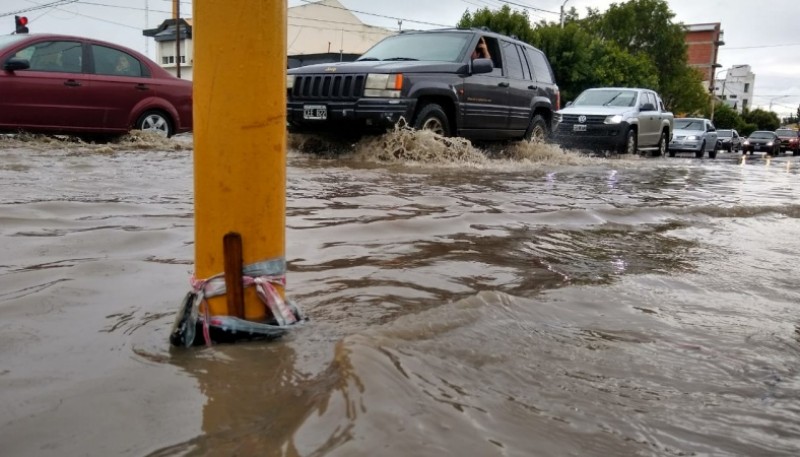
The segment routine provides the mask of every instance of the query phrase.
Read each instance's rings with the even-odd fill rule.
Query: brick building
[[[714,81],[716,69],[721,66],[717,62],[719,47],[725,44],[723,40],[723,33],[720,23],[704,23],[700,24],[690,24],[685,26],[686,31],[685,40],[688,47],[688,65],[702,71],[704,84],[707,89],[711,88],[712,81]]]

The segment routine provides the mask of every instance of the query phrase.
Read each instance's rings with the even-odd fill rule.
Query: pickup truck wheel
[[[715,159],[717,155],[717,151],[715,150],[713,151],[709,151],[709,155],[708,153],[710,159]]]
[[[699,159],[702,159],[704,156],[706,144],[704,140],[699,150],[695,153],[695,157]]]
[[[416,117],[413,127],[418,130],[429,130],[443,136],[450,136],[450,130],[447,116],[441,106],[435,103],[429,103],[422,107]]]
[[[527,130],[524,136],[524,138],[526,141],[538,143],[544,142],[545,138],[547,134],[547,128],[545,119],[542,116],[537,114],[532,118],[530,122]]]
[[[657,145],[657,149],[656,153],[658,157],[662,157],[666,155],[667,149],[667,133],[664,131],[662,131],[659,141]]]
[[[625,138],[625,142],[621,145],[620,149],[620,153],[625,154],[635,154],[637,150],[637,139],[636,132],[633,128],[629,128],[626,133]]]

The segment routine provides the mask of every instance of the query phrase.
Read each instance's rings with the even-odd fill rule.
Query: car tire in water
[[[695,153],[695,157],[699,159],[701,159],[704,157],[706,144],[704,140],[699,150]]]
[[[447,115],[440,105],[433,103],[429,103],[422,106],[417,115],[413,125],[414,129],[421,130],[430,130],[443,136],[451,136],[449,121]]]
[[[709,151],[708,155],[710,159],[715,159],[717,155],[717,150],[713,150],[715,151]]]
[[[135,125],[136,129],[149,132],[153,132],[166,137],[171,137],[174,133],[174,129],[171,121],[167,115],[160,111],[147,111],[140,116]]]
[[[637,139],[636,130],[630,127],[626,132],[625,137],[625,141],[620,147],[619,152],[622,154],[635,154],[638,148],[637,143]]]
[[[662,157],[666,155],[668,147],[667,142],[667,131],[662,131],[657,147],[655,154],[658,157]]]
[[[533,116],[525,133],[524,139],[529,142],[544,142],[547,135],[547,123],[542,115],[537,114]]]

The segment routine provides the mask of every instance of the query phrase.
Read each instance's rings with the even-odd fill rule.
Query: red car
[[[775,131],[781,141],[781,149],[787,151],[791,150],[794,156],[800,153],[800,131],[795,130],[791,129],[779,129]]]
[[[154,131],[167,137],[192,130],[192,83],[175,77],[142,54],[125,47],[89,38],[50,34],[15,34],[0,37],[0,130],[10,132],[24,131],[85,136],[114,136],[126,133],[133,129]]]

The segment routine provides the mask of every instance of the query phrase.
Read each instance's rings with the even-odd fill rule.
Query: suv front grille
[[[584,123],[588,125],[592,125],[603,124],[607,116],[603,115],[585,115],[586,119]],[[561,122],[567,124],[573,124],[580,123],[578,119],[580,115],[567,114],[563,114]]]
[[[289,92],[290,99],[299,100],[354,100],[360,98],[363,92],[364,83],[366,76],[362,74],[344,75],[329,75],[296,75],[293,88]]]

